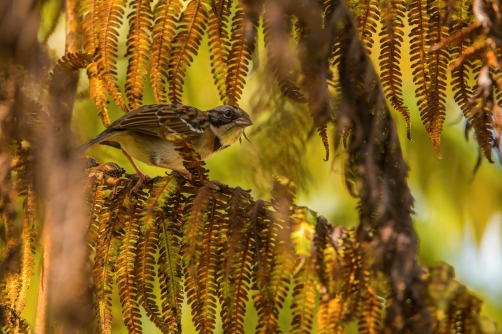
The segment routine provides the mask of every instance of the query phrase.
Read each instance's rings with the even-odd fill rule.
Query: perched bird
[[[230,105],[223,105],[207,111],[202,111],[193,107],[177,104],[156,104],[143,106],[128,113],[116,120],[104,131],[78,148],[77,153],[82,153],[96,144],[108,145],[120,149],[130,162],[138,175],[139,179],[132,191],[138,190],[145,179],[145,175],[137,167],[132,158],[134,158],[147,164],[170,169],[190,178],[192,174],[183,168],[183,160],[175,148],[173,143],[165,139],[169,134],[176,134],[185,135],[190,139],[194,149],[205,160],[239,140],[244,131],[245,127],[252,125],[249,115],[243,110],[238,107]]]

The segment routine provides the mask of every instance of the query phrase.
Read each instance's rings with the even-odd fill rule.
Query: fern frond
[[[232,22],[231,35],[230,39],[232,42],[227,61],[228,70],[226,80],[226,89],[227,103],[231,105],[237,105],[243,90],[246,80],[245,78],[248,71],[248,66],[252,59],[252,54],[254,51],[256,40],[250,41],[245,40],[248,36],[245,32],[244,10],[238,2],[236,12]],[[257,29],[254,24],[251,29]]]
[[[90,99],[94,101],[98,109],[98,114],[104,126],[107,127],[110,125],[110,120],[108,110],[108,100],[105,94],[108,92],[104,82],[99,76],[98,71],[97,64],[92,62],[87,68],[87,73],[89,80],[89,94]]]
[[[159,277],[162,305],[162,318],[168,333],[181,333],[181,311],[183,300],[183,288],[182,284],[183,276],[183,262],[182,251],[183,229],[183,214],[185,210],[186,199],[177,188],[174,193],[164,191],[163,196],[167,195],[168,199],[164,203],[162,212],[157,220],[160,222],[159,227],[159,256],[158,263]]]
[[[137,287],[139,303],[145,311],[148,317],[157,327],[164,334],[169,333],[167,326],[165,324],[156,301],[156,297],[154,293],[155,269],[155,256],[159,241],[158,227],[155,223],[144,232],[140,233],[138,242],[135,267],[135,276]]]
[[[142,333],[141,328],[141,318],[138,301],[138,290],[135,281],[135,269],[136,251],[140,234],[140,226],[139,219],[143,208],[144,200],[143,196],[136,192],[126,197],[123,206],[119,210],[123,212],[123,220],[121,223],[123,231],[120,239],[121,243],[117,260],[117,281],[120,299],[122,306],[122,316],[129,333]]]
[[[452,79],[451,83],[455,101],[459,106],[466,117],[472,93],[469,82],[469,69],[472,69],[472,61],[466,60],[451,71],[451,75]],[[455,35],[460,33],[470,25],[472,17],[470,13],[470,1],[458,0],[456,5],[452,24],[449,33],[450,36]],[[462,56],[470,43],[470,36],[463,36],[458,39],[457,43],[453,44],[450,49],[451,59],[456,59]]]
[[[252,260],[254,256],[254,239],[249,228],[250,202],[251,198],[248,192],[238,187],[234,189],[226,210],[228,217],[228,225],[226,238],[228,246],[224,247],[223,261],[220,286],[220,296],[222,307],[221,313],[224,333],[239,333],[244,332],[244,324],[243,322],[246,311],[246,304],[249,298],[248,293],[252,278]]]
[[[307,208],[296,208],[293,217],[295,221],[293,231],[295,248],[297,255],[297,261],[300,267],[295,274],[293,280],[294,287],[293,289],[291,309],[293,318],[291,324],[290,333],[311,333],[313,330],[313,323],[315,312],[318,279],[316,271],[314,267],[317,259],[313,256],[312,251],[315,247],[312,241],[313,236],[311,232],[312,226],[307,217],[310,213]],[[308,244],[310,249],[306,249]]]
[[[272,192],[272,206],[274,211],[263,212],[261,208],[254,208],[251,220],[258,228],[256,250],[256,254],[260,257],[260,261],[257,265],[259,270],[256,277],[258,291],[253,297],[258,316],[258,323],[256,333],[278,333],[278,321],[279,311],[282,307],[286,297],[295,267],[295,261],[291,238],[291,228],[290,207],[294,195],[292,187],[288,180],[278,179],[274,184]],[[271,245],[261,250],[260,246],[271,242]],[[260,270],[259,266],[264,266],[265,276]],[[257,216],[256,215],[266,213],[269,217]]]
[[[207,7],[208,3],[204,0],[191,0],[181,15],[177,29],[177,33],[174,39],[168,68],[169,96],[171,103],[179,104],[181,101],[185,74],[187,67],[189,67],[193,61],[193,57],[196,56],[205,30],[208,18]]]
[[[184,253],[187,258],[187,267],[191,276],[195,276],[195,269],[198,263],[200,263],[199,252],[198,248],[201,243],[201,234],[204,228],[205,216],[208,212],[211,216],[213,214],[210,208],[213,207],[214,194],[220,184],[218,181],[212,181],[207,183],[199,189],[196,195],[192,195],[193,201],[189,207],[188,218],[185,229],[185,235],[184,239],[187,246],[185,248]]]
[[[382,304],[378,300],[376,295],[371,286],[368,286],[368,290],[366,291],[365,295],[362,299],[362,308],[361,313],[359,317],[358,324],[358,333],[367,334],[374,334],[381,333],[381,316]],[[364,280],[369,280],[366,272]],[[370,283],[366,282],[366,286]]]
[[[218,281],[220,281],[221,256],[220,251],[222,218],[218,212],[224,208],[226,201],[219,200],[217,196],[213,201],[211,210],[209,214],[203,230],[204,239],[202,243],[200,262],[197,269],[197,277],[187,276],[187,295],[188,303],[191,304],[194,324],[199,333],[205,333],[209,334],[213,333],[215,328],[216,302],[216,297],[218,294]]]
[[[216,0],[214,4],[214,10],[209,11],[208,32],[208,43],[211,55],[210,58],[211,62],[213,79],[218,91],[221,101],[225,103],[227,99],[226,90],[227,64],[227,59],[230,45],[231,46],[227,29],[229,18],[231,13],[229,8],[226,6],[227,0]]]
[[[318,333],[321,334],[344,334],[345,332],[344,328],[345,328],[344,324],[341,320],[341,314],[340,297],[329,298],[326,294],[322,294],[318,311],[317,315],[318,325]]]
[[[413,0],[410,5],[408,13],[408,23],[411,28],[411,31],[409,35],[410,41],[410,57],[413,80],[416,86],[415,95],[418,100],[417,105],[422,116],[429,113],[431,99],[428,86],[429,78],[427,63],[427,51],[430,44],[430,39],[428,25],[428,16],[426,8],[426,0]]]
[[[108,197],[106,202],[101,209],[99,217],[99,230],[100,234],[95,256],[95,262],[93,272],[93,280],[96,299],[96,306],[98,325],[99,330],[103,333],[111,333],[112,321],[111,299],[114,271],[117,259],[120,241],[113,235],[119,223],[118,213],[128,191],[123,187],[117,194],[113,193]]]
[[[59,72],[66,72],[80,69],[85,68],[93,61],[94,55],[93,53],[89,53],[85,51],[78,51],[74,53],[68,53],[64,55],[61,59],[59,59],[57,64],[53,70],[55,76]]]
[[[408,139],[411,140],[411,117],[408,109],[404,104],[402,96],[402,82],[400,66],[401,50],[401,44],[403,41],[403,30],[404,26],[403,21],[406,5],[404,0],[386,0],[382,2],[384,7],[381,22],[382,26],[382,30],[379,35],[381,37],[381,51],[379,59],[381,72],[380,76],[385,97],[389,100],[394,108],[402,114],[406,122],[407,134]]]
[[[118,29],[121,25],[127,0],[107,0],[99,3],[99,19],[98,32],[99,44],[98,53],[96,57],[99,75],[104,82],[108,91],[117,105],[126,113],[128,110],[118,85],[116,77],[117,73],[116,62],[118,47]]]
[[[440,49],[429,56],[427,61],[428,71],[428,106],[426,110],[421,111],[421,119],[439,157],[441,157],[440,146],[440,139],[442,128],[444,122],[446,109],[445,104],[446,92],[446,74],[449,58],[449,54],[446,50]],[[431,46],[438,43],[447,36],[448,28],[441,24],[441,14],[444,9],[441,0],[427,0],[427,13],[430,17],[429,22],[429,35],[428,40]]]
[[[263,17],[264,23],[263,31],[264,35],[265,47],[267,48],[268,64],[275,76],[283,95],[299,103],[306,103],[306,100],[296,83],[297,73],[293,73],[295,66],[295,61],[293,51],[290,45],[290,41],[292,34],[292,30],[291,17],[285,13],[278,3],[268,0],[265,4],[265,9]]]
[[[157,4],[154,12],[155,16],[152,31],[152,38],[150,62],[150,82],[152,86],[155,98],[158,103],[166,103],[167,99],[164,85],[168,76],[168,66],[171,53],[172,44],[175,34],[177,20],[183,6],[181,0],[160,0]]]
[[[29,334],[33,333],[27,321],[23,318],[14,310],[7,305],[3,304],[0,304],[0,330],[4,333]]]
[[[486,158],[491,162],[493,162],[492,157],[492,151],[494,138],[493,136],[492,113],[492,109],[490,108],[490,104],[488,104],[482,99],[478,99],[479,103],[468,111],[467,120],[475,131],[475,137],[478,144]]]
[[[293,280],[294,287],[293,292],[293,302],[291,306],[293,320],[291,326],[290,333],[311,333],[313,328],[313,324],[316,294],[316,285],[317,281],[315,273],[313,269],[312,257],[308,256],[301,268],[295,276]]]
[[[125,88],[130,108],[135,110],[142,105],[142,100],[144,87],[144,83],[146,79],[148,65],[147,63],[150,52],[149,48],[151,44],[149,35],[151,28],[153,17],[151,9],[151,0],[132,0],[131,7],[133,11],[129,16],[129,31],[126,44],[127,50],[125,57],[130,56],[127,70]]]
[[[362,42],[367,52],[370,56],[374,42],[373,37],[377,30],[377,23],[380,16],[379,4],[377,0],[364,0],[359,3],[357,8],[358,14],[356,19],[358,26],[358,32]]]
[[[99,6],[100,0],[82,0],[80,3],[80,15],[83,17],[81,25],[84,50],[89,53],[94,53],[96,50],[99,43],[98,40],[99,13]]]

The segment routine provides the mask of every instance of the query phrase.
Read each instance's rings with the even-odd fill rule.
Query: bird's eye
[[[226,109],[223,114],[225,118],[230,118],[232,117],[234,112],[233,111],[232,109]]]

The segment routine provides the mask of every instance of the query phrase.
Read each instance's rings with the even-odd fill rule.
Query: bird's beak
[[[249,117],[250,116],[245,115],[235,120],[235,123],[240,126],[243,127],[251,126],[253,124]]]

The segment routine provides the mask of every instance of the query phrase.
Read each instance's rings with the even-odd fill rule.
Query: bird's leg
[[[145,179],[149,179],[149,177],[141,172],[139,168],[135,163],[131,156],[122,148],[121,149],[122,153],[124,154],[133,167],[137,174],[139,179],[135,186],[131,189],[130,193],[137,191],[141,186]]]
[[[188,170],[181,168],[157,162],[156,161],[155,166],[169,169],[180,174],[189,180],[193,179],[192,178],[192,175]]]

